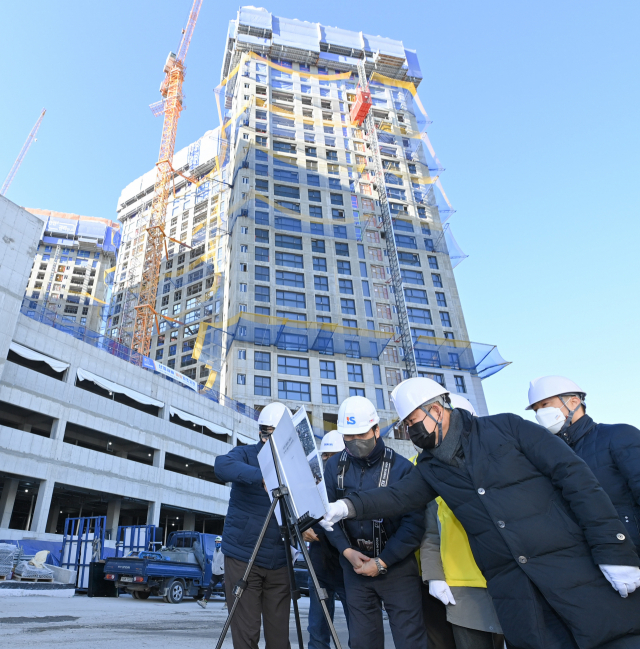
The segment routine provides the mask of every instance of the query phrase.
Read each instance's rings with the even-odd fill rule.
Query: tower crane
[[[15,176],[25,156],[31,145],[36,139],[36,135],[47,109],[43,109],[36,123],[31,131],[11,169],[0,190],[0,195],[5,195]]]
[[[164,241],[164,226],[168,201],[175,172],[172,166],[178,120],[183,107],[182,87],[185,74],[185,60],[201,6],[203,0],[194,0],[186,27],[183,31],[180,45],[177,54],[171,52],[166,59],[164,70],[165,76],[160,88],[164,115],[160,149],[158,158],[156,178],[142,271],[133,338],[132,347],[142,355],[149,355],[153,324],[159,324],[155,308]]]

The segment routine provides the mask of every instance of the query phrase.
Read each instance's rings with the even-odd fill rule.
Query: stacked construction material
[[[49,552],[46,550],[38,552],[31,561],[20,561],[16,567],[14,574],[14,579],[18,580],[49,581],[53,581],[53,571],[48,568],[44,563]]]
[[[0,543],[0,578],[6,578],[10,576],[13,570],[14,558],[16,556],[18,548],[12,544]]]

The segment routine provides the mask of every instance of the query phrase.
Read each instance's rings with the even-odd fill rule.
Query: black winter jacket
[[[592,471],[604,490],[609,496],[621,520],[625,525],[629,536],[636,546],[636,550],[640,553],[640,430],[632,426],[623,424],[597,424],[588,416],[584,415],[566,430],[563,436],[579,457],[583,459]]]
[[[425,531],[424,507],[403,515],[395,513],[385,515],[383,523],[388,540],[379,557],[389,567],[401,561],[418,549]],[[350,458],[349,466],[345,473],[344,486],[347,494],[369,490],[378,487],[385,445],[380,437],[370,457],[366,459]],[[336,454],[326,463],[325,476],[327,492],[330,502],[337,500],[337,476],[340,454]],[[345,526],[352,540],[361,539],[373,541],[373,521],[362,521],[346,520]],[[413,465],[405,458],[394,452],[388,483],[392,486],[411,472]],[[369,557],[374,555],[370,552],[366,552],[356,546],[352,546],[339,525],[326,535],[333,545],[337,548],[341,555],[346,548],[353,547]]]
[[[271,504],[270,498],[263,486],[263,479],[258,460],[258,454],[264,444],[260,442],[254,445],[236,447],[225,455],[217,457],[215,463],[215,474],[221,480],[232,483],[230,498],[223,533],[222,550],[224,555],[248,563]],[[271,520],[255,562],[258,566],[269,569],[277,569],[286,565],[285,549],[275,516]]]
[[[438,495],[442,496],[465,528],[476,561],[485,578],[507,641],[520,649],[565,649],[572,646],[571,634],[580,649],[594,649],[609,641],[640,633],[640,591],[623,600],[604,578],[597,564],[640,565],[634,546],[610,501],[584,462],[562,441],[540,426],[511,414],[475,418],[462,410],[464,428],[461,441],[465,462],[460,468],[444,464],[427,451],[422,452],[414,472],[390,487],[349,495],[359,519],[395,515],[423,508]]]

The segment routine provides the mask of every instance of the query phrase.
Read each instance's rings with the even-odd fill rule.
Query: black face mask
[[[424,424],[424,420],[421,421],[407,428],[411,440],[414,445],[425,450],[429,450],[439,446],[442,441],[442,424],[432,416],[429,412],[425,411],[427,416],[437,423],[437,429],[438,433],[436,436],[436,429],[432,432],[428,432]]]
[[[345,439],[345,446],[349,454],[356,458],[367,458],[373,451],[377,443],[377,439],[374,435],[371,439],[352,439],[354,440]]]

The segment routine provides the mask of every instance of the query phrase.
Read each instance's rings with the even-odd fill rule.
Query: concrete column
[[[47,533],[54,534],[56,533],[60,510],[60,503],[57,501],[52,501],[51,505],[48,519],[47,524]]]
[[[5,478],[4,480],[2,493],[0,497],[0,528],[9,528],[10,522],[19,483],[19,479],[9,478]]]
[[[66,430],[67,421],[66,417],[62,417],[53,421],[50,438],[57,440],[62,440],[64,436],[65,428]]]
[[[30,530],[38,533],[45,533],[46,530],[55,482],[52,480],[46,480],[40,482],[35,508],[30,527]]]
[[[154,502],[150,502],[148,505],[147,523],[145,524],[151,525],[160,526],[160,518],[161,502],[156,501]]]
[[[195,512],[185,512],[184,517],[183,529],[186,531],[195,531]]]
[[[153,467],[164,468],[166,454],[164,450],[154,450],[153,457]]]
[[[119,521],[122,499],[116,499],[108,502],[105,528],[107,532],[110,532],[110,539],[115,540]]]

